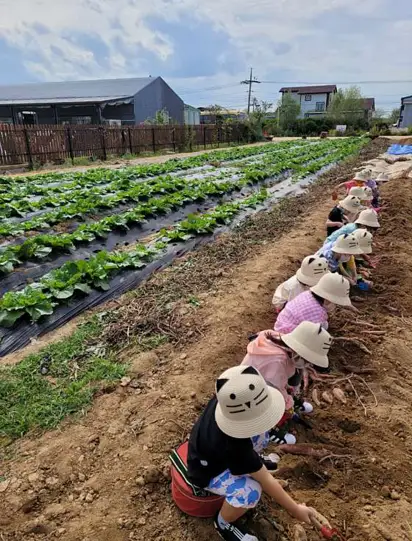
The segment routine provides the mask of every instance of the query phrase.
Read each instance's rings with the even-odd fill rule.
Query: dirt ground
[[[184,315],[179,348],[168,345],[149,352],[136,354],[131,346],[120,354],[132,363],[130,385],[105,388],[87,414],[39,437],[27,437],[8,449],[9,456],[2,465],[0,516],[0,541],[40,540],[89,541],[165,540],[208,541],[216,535],[210,522],[184,517],[174,506],[170,496],[167,457],[171,448],[183,440],[213,390],[213,379],[223,370],[242,361],[249,333],[272,327],[274,319],[270,301],[275,287],[294,272],[304,256],[314,252],[322,242],[326,214],[333,204],[330,197],[333,183],[331,179],[322,186],[314,187],[306,197],[296,199],[278,234],[270,237],[257,216],[255,231],[261,227],[261,242],[250,242],[254,235],[244,236],[249,249],[240,249],[218,267],[204,269],[204,291],[196,294],[200,305]],[[298,439],[330,450],[330,457],[322,460],[284,454],[281,464],[291,495],[315,507],[345,534],[346,540],[387,541],[412,541],[412,439],[410,413],[412,398],[412,369],[410,363],[412,351],[412,266],[412,188],[411,181],[399,179],[381,188],[388,206],[381,216],[383,226],[378,235],[380,263],[374,273],[375,291],[359,296],[355,303],[360,313],[335,312],[330,329],[333,336],[355,338],[357,342],[336,340],[329,355],[338,386],[346,392],[348,403],[317,407],[310,431],[298,427]],[[258,515],[249,519],[252,528],[262,540],[289,539],[293,520],[266,500]],[[278,533],[262,516],[271,516],[284,532]],[[310,528],[306,528],[309,540],[320,539]]]

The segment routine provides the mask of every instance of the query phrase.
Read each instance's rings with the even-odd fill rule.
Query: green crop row
[[[18,235],[28,231],[48,228],[52,225],[68,219],[79,218],[101,209],[109,209],[130,201],[139,201],[157,193],[174,192],[184,187],[190,181],[177,177],[162,177],[152,182],[142,183],[125,190],[121,190],[111,195],[105,196],[94,194],[88,196],[76,197],[76,201],[70,204],[25,221],[18,223],[4,221],[0,226],[0,235]],[[304,156],[315,158],[325,153],[325,149],[334,148],[328,143],[322,143],[312,148],[294,149],[282,153],[275,163],[294,163],[295,158],[299,160]],[[250,169],[261,168],[266,162],[262,164],[251,164]],[[223,177],[230,176],[231,172],[220,175]],[[241,170],[243,174],[248,171],[248,167]]]
[[[159,233],[157,242],[152,246],[137,244],[133,251],[125,252],[110,252],[102,251],[88,260],[69,261],[61,267],[46,274],[40,281],[26,286],[23,290],[16,292],[8,292],[0,299],[0,325],[7,327],[11,326],[24,315],[28,315],[32,321],[36,321],[43,316],[51,315],[58,304],[71,297],[78,291],[88,295],[94,289],[109,290],[109,281],[115,274],[126,269],[139,269],[143,267],[166,246],[166,242],[175,240],[174,232],[178,226],[168,231],[164,230]],[[228,222],[232,216],[241,210],[254,205],[266,199],[268,192],[264,189],[259,192],[242,200],[218,206],[203,217],[190,217],[180,224],[180,231],[186,231],[190,237],[195,231],[199,234],[211,231],[220,225]]]
[[[148,217],[166,213],[189,202],[204,200],[211,196],[224,194],[260,180],[281,173],[286,167],[291,168],[296,172],[302,172],[306,168],[301,164],[306,158],[302,156],[298,159],[291,160],[286,163],[279,162],[264,169],[246,169],[242,178],[233,182],[224,182],[216,183],[203,181],[199,183],[193,183],[177,193],[158,198],[154,198],[123,213],[111,216],[92,223],[79,226],[74,232],[55,235],[48,234],[31,237],[22,243],[9,247],[0,253],[0,272],[10,272],[23,261],[35,258],[42,258],[47,256],[53,251],[68,251],[75,248],[75,244],[93,241],[97,237],[104,238],[111,231],[118,228],[128,229],[129,225],[141,222]],[[327,156],[328,163],[334,162],[337,158],[336,152]],[[318,161],[314,161],[312,167],[319,169]]]
[[[95,169],[81,173],[68,174],[71,179],[54,186],[47,185],[47,181],[52,182],[60,179],[55,176],[61,176],[61,173],[51,173],[27,177],[27,182],[23,184],[19,183],[2,185],[0,176],[0,208],[4,208],[5,203],[13,202],[34,195],[39,196],[48,195],[46,196],[61,194],[82,188],[91,189],[107,184],[109,191],[128,187],[138,180],[143,178],[139,166],[130,166],[123,169]],[[232,162],[234,166],[237,161],[281,152],[292,146],[309,146],[309,143],[289,141],[276,144],[270,144],[258,147],[253,147],[242,149],[242,153],[230,151],[225,151],[230,153],[225,157],[225,161]],[[36,185],[36,179],[42,183]],[[148,179],[155,175],[147,175]],[[210,153],[204,156],[210,157]],[[219,161],[214,159],[213,163]]]

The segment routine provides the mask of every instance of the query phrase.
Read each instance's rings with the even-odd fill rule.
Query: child
[[[221,495],[226,498],[221,509],[214,522],[216,530],[223,539],[229,541],[258,541],[256,537],[249,534],[236,523],[247,511],[257,505],[263,491],[297,520],[309,524],[314,513],[313,509],[297,503],[287,494],[266,468],[260,454],[269,441],[268,431],[278,423],[285,411],[285,402],[280,392],[276,389],[269,387],[259,372],[251,366],[238,366],[226,370],[216,382],[216,396],[211,400],[193,428],[190,436],[188,456],[188,475],[193,484],[215,494]]]
[[[310,287],[316,285],[322,276],[328,272],[328,263],[324,258],[316,256],[307,256],[302,262],[301,266],[297,271],[295,275],[278,286],[273,296],[272,303],[275,307],[277,312],[283,309],[284,305],[289,301],[293,300],[296,296],[305,291]]]
[[[346,263],[350,260],[351,256],[358,255],[363,253],[358,244],[358,242],[353,233],[339,236],[337,240],[326,243],[322,247],[316,254],[316,255],[325,257],[328,262],[330,272],[340,272],[340,266],[342,263]]]
[[[335,231],[327,237],[324,244],[334,242],[342,235],[349,234],[353,233],[360,227],[367,230],[373,234],[380,226],[377,216],[376,212],[371,209],[366,209],[361,211],[358,217],[354,223],[350,223],[345,225],[339,229]]]
[[[280,333],[285,334],[292,332],[302,321],[309,321],[319,324],[326,329],[328,328],[328,311],[332,311],[336,305],[345,306],[351,306],[351,302],[349,298],[350,285],[346,279],[336,274],[328,273],[323,276],[316,285],[310,288],[310,290],[300,294],[294,299],[286,304],[285,308],[279,313],[275,323],[274,330]]]
[[[349,222],[353,222],[360,210],[362,210],[360,199],[354,196],[347,196],[346,198],[339,202],[339,204],[333,208],[329,214],[326,222],[327,232],[327,236],[331,235],[335,231],[341,228],[344,224]]]
[[[253,341],[248,344],[247,353],[241,364],[256,367],[269,384],[280,390],[284,398],[287,412],[293,413],[294,407],[294,400],[288,390],[292,387],[299,387],[301,378],[299,371],[305,367],[305,362],[324,368],[328,368],[327,345],[332,342],[329,333],[316,323],[305,321],[297,326],[291,333],[283,335],[270,330],[260,332]],[[310,413],[314,410],[312,405],[306,402],[302,402],[299,407],[299,412]],[[296,443],[293,435],[285,433],[284,438],[286,443]],[[292,436],[293,441],[289,441]]]
[[[356,187],[361,187],[365,186],[366,182],[365,174],[364,171],[361,171],[356,173],[354,178],[348,181],[346,181],[342,183],[337,186],[336,187],[334,191],[334,199],[337,199],[337,193],[340,189],[345,188],[346,194],[347,195],[349,195],[349,192],[351,188]]]
[[[371,206],[374,208],[378,209],[380,205],[379,200],[379,195],[380,197],[378,186],[376,180],[375,181],[373,177],[373,173],[370,169],[366,173],[366,181],[365,188],[369,188],[370,189],[371,199]]]

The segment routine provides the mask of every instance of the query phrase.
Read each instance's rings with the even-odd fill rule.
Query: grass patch
[[[68,338],[49,346],[37,354],[28,356],[17,365],[1,367],[0,372],[0,437],[4,442],[20,437],[31,430],[52,428],[58,425],[64,418],[85,408],[91,401],[103,382],[119,380],[127,371],[127,366],[116,363],[96,341],[101,333],[103,327],[96,316],[80,327]]]

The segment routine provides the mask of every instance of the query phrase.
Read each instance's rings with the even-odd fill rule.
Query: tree
[[[400,109],[399,107],[393,109],[389,117],[390,123],[393,124],[398,123],[400,116]]]
[[[258,140],[262,138],[263,127],[269,111],[272,107],[272,103],[264,101],[258,101],[255,97],[252,103],[253,107],[253,111],[249,115],[248,120],[248,124],[251,131]]]
[[[161,109],[163,110],[158,110],[155,114],[155,118],[147,118],[144,122],[144,124],[155,125],[169,125],[171,120],[170,117],[168,110],[165,108]]]
[[[363,103],[365,98],[362,95],[359,87],[355,86],[351,86],[346,89],[340,89],[333,95],[326,114],[332,119],[335,124],[340,124],[355,125],[359,119],[363,118],[364,114],[364,110]]]
[[[284,131],[292,130],[300,113],[300,104],[288,93],[284,93],[281,99],[278,104],[278,110],[279,128]]]

